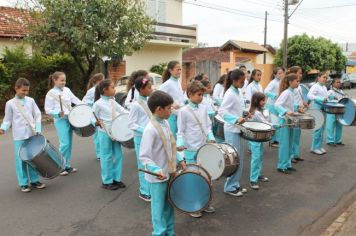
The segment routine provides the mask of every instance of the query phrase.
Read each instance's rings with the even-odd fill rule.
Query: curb
[[[356,212],[356,201],[347,208],[347,210],[342,213],[321,235],[322,236],[332,236],[339,232],[342,227],[347,221],[350,216],[354,213]]]

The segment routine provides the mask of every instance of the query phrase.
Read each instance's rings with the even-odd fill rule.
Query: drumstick
[[[138,169],[138,171],[140,171],[154,176],[158,177],[162,177],[161,175],[147,170],[142,169]],[[166,178],[164,175],[163,177]]]
[[[59,99],[61,112],[63,112],[63,106],[61,98],[61,95],[59,95]]]

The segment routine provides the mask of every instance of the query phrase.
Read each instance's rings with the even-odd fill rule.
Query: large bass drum
[[[314,131],[319,129],[323,127],[325,120],[324,115],[321,110],[315,109],[309,109],[304,113],[306,113],[312,116],[313,118],[314,116],[314,120],[315,126],[314,124],[314,129],[313,129]]]
[[[340,124],[348,126],[355,126],[356,124],[356,100],[354,99],[346,98],[342,98],[339,102],[339,103],[344,105],[345,106],[345,110],[344,114],[337,116],[337,118]]]
[[[128,128],[129,120],[129,114],[124,113],[126,114],[121,114],[119,115],[113,120],[111,128],[111,135],[114,139],[115,140],[121,143],[121,145],[125,147],[130,149],[134,148],[134,144],[133,137],[134,139],[134,134],[132,130]]]
[[[94,134],[96,130],[96,127],[92,124],[92,120],[94,120],[94,117],[92,109],[89,105],[82,104],[75,106],[70,112],[68,116],[68,118],[69,122],[73,128],[75,133],[79,136],[84,137],[88,137]]]

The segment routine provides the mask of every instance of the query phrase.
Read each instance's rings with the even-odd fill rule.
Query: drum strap
[[[169,156],[168,146],[163,130],[161,126],[153,116],[152,115],[151,122],[156,129],[159,135],[163,145],[168,163],[169,173],[175,173],[176,171],[176,142],[171,132],[168,129],[171,148],[172,153]]]
[[[49,92],[48,95],[52,97],[54,99],[61,104],[62,104],[70,111],[72,109],[71,105],[69,105],[65,103],[63,103],[61,97],[56,95],[51,92]]]
[[[150,118],[152,117],[152,113],[149,109],[146,103],[145,103],[141,100],[139,99],[137,100],[139,104],[144,110],[148,117]]]
[[[112,121],[115,119],[117,115],[116,116],[115,102],[113,99],[110,99],[112,111]]]
[[[33,118],[29,116],[26,113],[24,106],[21,105],[18,99],[14,98],[13,99],[15,104],[18,109],[22,115],[23,117],[27,122],[30,126],[33,133],[33,134],[37,133],[35,131],[35,126]]]
[[[203,128],[202,123],[201,123],[191,107],[187,106],[188,109],[193,116],[199,127],[201,131],[205,138],[206,136],[207,138],[207,135]]]

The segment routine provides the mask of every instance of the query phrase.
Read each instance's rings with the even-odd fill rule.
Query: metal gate
[[[220,72],[220,65],[216,61],[208,60],[204,60],[206,61],[201,61],[196,63],[196,74],[198,74],[203,73],[207,75],[213,86],[216,82],[217,82],[220,77],[221,73]]]

